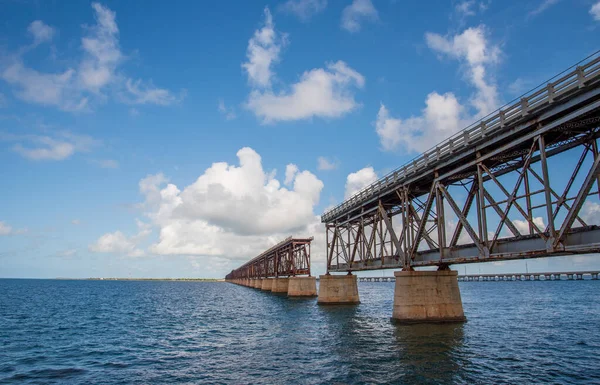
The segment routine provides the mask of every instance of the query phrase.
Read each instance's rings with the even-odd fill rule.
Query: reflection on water
[[[399,354],[400,366],[404,368],[406,374],[402,377],[405,382],[414,383],[454,383],[458,380],[457,375],[468,363],[461,359],[460,352],[464,342],[464,323],[438,324],[425,324],[405,325],[395,324],[393,332],[396,343],[394,347]]]
[[[460,283],[467,324],[399,325],[391,322],[394,283],[359,283],[361,305],[317,306],[315,298],[293,300],[267,292],[225,283],[171,282],[119,282],[0,280],[0,383],[60,383],[151,384],[155,383],[310,384],[343,384],[566,383],[600,383],[600,309],[597,303],[600,281]]]

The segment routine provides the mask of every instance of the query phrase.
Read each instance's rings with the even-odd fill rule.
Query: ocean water
[[[368,384],[447,384],[600,383],[600,281],[494,282],[462,282],[460,287],[468,323],[460,324],[400,326],[390,322],[393,297],[393,283],[359,283],[362,304],[355,306],[318,307],[315,299],[297,300],[227,283],[120,281],[0,280],[0,384]]]

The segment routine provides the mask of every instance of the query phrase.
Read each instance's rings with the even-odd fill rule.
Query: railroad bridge
[[[583,209],[585,204],[597,204],[600,162],[597,139],[600,134],[600,56],[596,54],[470,126],[425,152],[322,215],[327,237],[327,274],[320,277],[319,303],[359,303],[356,276],[351,272],[378,269],[403,269],[396,273],[393,319],[406,322],[441,321],[463,321],[464,317],[456,273],[448,265],[594,253],[600,252],[600,228],[590,223]],[[436,271],[414,271],[416,267],[437,267]]]
[[[225,277],[226,281],[275,293],[282,293],[292,297],[308,297],[317,295],[316,277],[310,276],[310,246],[313,238],[296,238],[288,237],[251,260],[231,272]]]

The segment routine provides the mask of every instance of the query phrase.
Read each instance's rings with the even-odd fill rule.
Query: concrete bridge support
[[[272,288],[271,292],[276,293],[288,293],[289,279],[290,278],[275,278],[274,280],[273,278]]]
[[[357,281],[357,276],[350,274],[346,275],[321,275],[320,280],[318,300],[318,304],[325,305],[332,304],[356,304],[360,303]]]
[[[255,279],[254,282],[254,286],[252,287],[259,289],[263,288],[262,287],[262,279]]]
[[[261,290],[266,291],[270,291],[272,290],[273,278],[264,278],[266,279],[262,279],[262,281]]]
[[[307,276],[309,277],[290,277],[288,283],[288,297],[313,297],[317,296],[316,277]]]
[[[403,323],[453,322],[461,322],[466,320],[463,310],[462,302],[458,285],[458,271],[444,270],[442,271],[405,271],[395,272],[396,281],[395,286],[393,313],[393,320]]]

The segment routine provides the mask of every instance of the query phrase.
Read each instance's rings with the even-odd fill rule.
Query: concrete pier
[[[262,279],[262,283],[261,290],[266,291],[270,291],[272,290],[273,278],[264,278],[266,279]]]
[[[313,297],[317,296],[316,277],[312,277],[290,277],[288,283],[288,297]]]
[[[347,275],[321,275],[319,287],[318,304],[324,305],[345,304],[356,304],[360,303],[357,280],[357,276],[351,274]]]
[[[274,280],[273,278],[272,288],[271,292],[276,293],[288,293],[289,278],[275,278]]]
[[[252,287],[259,289],[263,288],[262,287],[262,279],[255,279],[254,282],[254,286]]]
[[[396,278],[392,319],[398,322],[407,323],[450,322],[462,322],[466,320],[463,310],[462,302],[458,285],[457,271],[446,270],[442,271],[402,271],[393,273]]]

